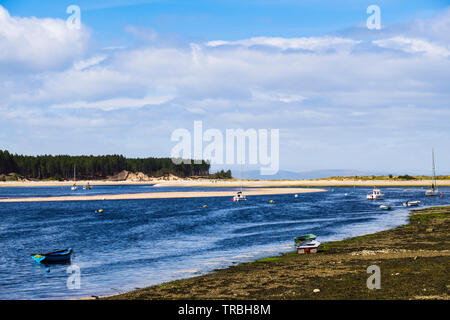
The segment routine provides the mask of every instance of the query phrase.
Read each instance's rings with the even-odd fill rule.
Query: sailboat
[[[83,186],[83,190],[91,190],[92,188],[92,187],[89,183],[88,181],[87,185]]]
[[[439,193],[436,182],[435,169],[434,151],[434,147],[432,150],[432,182],[431,189],[427,190],[425,194],[427,196],[437,196]]]
[[[76,184],[76,165],[74,165],[74,183],[72,187],[71,188],[72,191],[74,191],[78,189],[77,185]]]
[[[247,200],[245,195],[243,193],[242,189],[243,185],[242,180],[242,162],[244,161],[241,161],[240,170],[240,174],[241,184],[240,191],[237,192],[235,196],[233,196],[232,201],[235,202],[243,201]],[[243,153],[241,154],[245,156]]]

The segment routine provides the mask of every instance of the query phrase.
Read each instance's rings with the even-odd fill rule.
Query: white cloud
[[[399,50],[412,54],[421,53],[432,56],[442,57],[446,57],[450,56],[450,51],[446,48],[422,39],[418,39],[401,37],[393,37],[388,39],[378,40],[373,41],[373,43],[381,47]]]
[[[25,70],[40,71],[57,69],[71,64],[74,59],[82,56],[86,51],[89,38],[89,33],[85,27],[78,29],[70,29],[66,26],[66,22],[60,19],[39,19],[34,17],[28,18],[12,17],[5,8],[0,5],[0,66],[4,69],[13,67],[17,70]]]
[[[331,49],[340,50],[347,50],[361,42],[356,40],[338,37],[324,37],[292,38],[270,37],[253,37],[253,38],[234,41],[227,41],[219,40],[206,42],[206,45],[211,47],[228,46],[232,45],[237,46],[249,47],[256,46],[264,46],[275,47],[283,50],[294,49],[299,50],[322,51]]]
[[[63,109],[72,109],[85,108],[98,109],[108,111],[125,108],[138,108],[151,105],[157,105],[165,103],[169,101],[173,97],[169,96],[148,96],[141,98],[136,99],[130,98],[117,98],[98,101],[94,102],[78,101],[62,104],[53,105],[52,108]]]
[[[418,36],[389,34],[376,40],[324,36],[304,38],[261,37],[231,41],[222,40],[192,43],[186,45],[159,43],[161,37],[151,31],[150,39],[136,47],[111,48],[86,55],[87,41],[80,41],[71,49],[71,33],[60,19],[12,18],[0,6],[0,22],[17,33],[6,38],[0,29],[0,47],[8,49],[0,52],[0,65],[18,66],[20,61],[28,67],[11,77],[0,71],[0,112],[7,120],[9,132],[20,133],[26,127],[30,131],[35,128],[44,135],[52,133],[51,139],[58,139],[54,134],[64,126],[76,126],[79,131],[72,137],[75,143],[86,132],[99,127],[105,144],[135,146],[143,145],[161,150],[170,145],[170,129],[182,127],[191,128],[193,120],[204,120],[205,127],[226,128],[248,127],[259,128],[281,128],[282,147],[297,158],[292,146],[307,141],[308,148],[315,148],[318,154],[331,145],[336,150],[360,150],[370,140],[375,149],[391,143],[409,147],[416,142],[428,146],[427,141],[438,136],[441,144],[448,144],[450,138],[448,130],[450,93],[448,89],[450,81],[449,41],[422,33]],[[36,56],[15,54],[21,49],[27,50],[37,51]],[[26,38],[29,28],[39,30],[39,34]],[[450,15],[440,16],[439,26],[445,25]],[[24,37],[27,44],[23,45],[17,40]],[[82,32],[78,36],[85,40]]]
[[[73,68],[76,70],[81,71],[85,69],[99,64],[107,58],[107,56],[103,55],[97,55],[84,60],[75,61],[73,65]]]

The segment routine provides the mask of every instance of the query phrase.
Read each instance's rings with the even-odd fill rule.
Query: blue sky
[[[431,147],[435,146],[438,171],[450,173],[450,71],[450,1],[437,0],[427,1],[224,1],[7,1],[0,1],[0,112],[4,120],[0,130],[0,148],[23,154],[104,154],[119,153],[128,156],[168,156],[174,143],[170,141],[171,132],[177,128],[192,129],[194,120],[202,120],[206,128],[280,129],[280,165],[283,170],[302,171],[331,168],[399,172],[429,172]],[[65,21],[68,16],[66,9],[71,3],[81,7],[81,30],[68,30]],[[368,30],[366,8],[373,3],[381,8],[381,30]]]
[[[445,0],[397,1],[345,0],[341,1],[329,0],[324,1],[306,0],[302,1],[288,0],[264,0],[260,1],[212,0],[181,1],[173,0],[133,1],[117,0],[113,1],[65,0],[41,1],[6,0],[1,3],[13,15],[44,18],[48,17],[64,19],[68,16],[65,11],[69,5],[76,4],[82,9],[83,23],[93,29],[97,42],[113,45],[129,44],[130,39],[124,30],[128,26],[137,26],[154,29],[161,33],[176,34],[182,38],[210,40],[216,39],[231,40],[260,36],[296,37],[303,36],[313,36],[336,32],[360,24],[365,24],[367,17],[365,10],[371,3],[382,7],[382,21],[388,24],[418,18],[427,18],[440,11],[450,4]]]

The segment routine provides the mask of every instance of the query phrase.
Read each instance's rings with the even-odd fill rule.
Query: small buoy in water
[[[331,192],[334,192],[336,190],[332,189],[331,188]]]
[[[269,203],[274,203],[274,200],[270,200]]]
[[[298,196],[298,194],[294,194],[296,195],[293,197],[297,198]]]
[[[96,213],[102,213],[103,211],[103,209],[98,209],[100,210],[96,210]]]
[[[344,196],[348,196],[348,193],[345,193]]]
[[[206,205],[201,206],[204,208],[205,208],[208,206]]]

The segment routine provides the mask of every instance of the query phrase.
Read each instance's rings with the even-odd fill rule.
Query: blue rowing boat
[[[71,260],[72,249],[70,248],[67,249],[62,250],[41,254],[33,254],[31,255],[32,259],[41,264],[46,264],[65,263]]]

